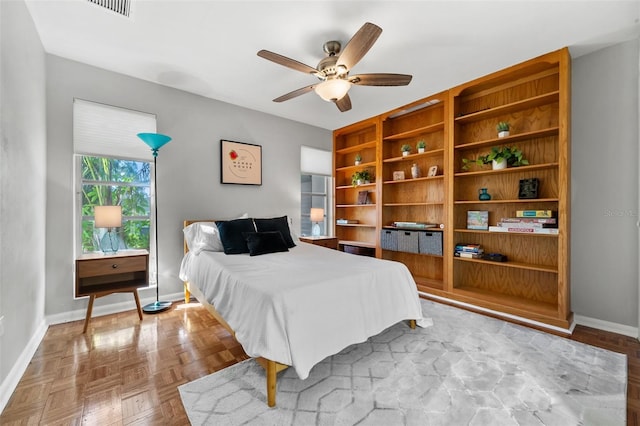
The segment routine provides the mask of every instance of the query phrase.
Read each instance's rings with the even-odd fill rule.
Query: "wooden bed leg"
[[[267,381],[267,402],[269,407],[274,407],[276,404],[276,361],[267,360],[266,377]]]
[[[409,320],[409,325],[411,329],[415,329],[416,327],[416,320],[412,319],[413,320]]]
[[[185,283],[184,288],[184,296],[185,304],[187,304],[190,302],[190,298],[191,296],[189,291]]]

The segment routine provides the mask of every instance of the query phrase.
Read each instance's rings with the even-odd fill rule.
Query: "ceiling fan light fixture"
[[[346,95],[350,88],[351,84],[348,80],[340,79],[331,79],[322,82],[315,86],[315,92],[324,100],[330,102],[342,99]]]

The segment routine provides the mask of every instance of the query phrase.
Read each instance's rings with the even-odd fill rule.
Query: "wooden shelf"
[[[495,232],[480,230],[474,230],[458,228],[453,230],[454,232],[461,233],[486,234],[495,235],[507,235],[511,236],[513,235],[518,236],[541,237],[546,237],[557,238],[560,234],[544,234],[540,233],[518,232]]]
[[[420,286],[427,287],[439,290],[443,290],[444,284],[443,280],[437,280],[422,276],[414,276],[414,279],[417,285]]]
[[[423,133],[428,133],[438,131],[444,129],[444,121],[432,124],[396,134],[385,136],[382,140],[395,140],[408,138],[419,135]]]
[[[557,274],[557,267],[541,265],[538,265],[520,262],[514,262],[510,261],[504,262],[489,261],[481,259],[472,259],[468,258],[454,257],[454,261],[459,261],[477,263],[499,267],[513,268],[538,271],[552,273]]]
[[[375,168],[376,164],[375,162],[365,162],[367,163],[362,163],[359,165],[352,165],[336,168],[336,172],[348,172],[352,170],[360,169],[369,167],[370,168]]]
[[[339,244],[342,245],[347,245],[360,247],[371,248],[375,248],[377,244],[363,241],[343,240],[339,240]]]
[[[363,188],[375,188],[376,185],[374,181],[373,183],[357,185],[357,186],[350,185],[346,185],[336,186],[336,190],[354,189]]]
[[[442,175],[438,175],[436,176],[428,176],[417,178],[409,178],[401,180],[389,181],[385,181],[382,183],[386,185],[389,184],[403,184],[419,182],[423,182],[429,180],[442,179],[445,177]]]
[[[423,152],[425,153],[420,153],[410,154],[406,156],[401,156],[388,158],[383,160],[383,163],[391,163],[405,161],[415,161],[417,158],[427,156],[440,155],[444,155],[444,149],[436,149],[434,150],[430,150]]]
[[[532,313],[540,316],[552,318],[557,318],[558,314],[558,309],[557,304],[546,303],[524,298],[492,292],[468,286],[461,286],[453,288],[453,295],[461,296],[478,301],[484,301],[496,306],[494,309],[501,310],[506,306],[513,307],[513,312],[527,318]]]
[[[337,224],[335,225],[339,227],[343,227],[368,228],[376,228],[376,225],[368,224],[363,224],[360,223],[356,224]]]
[[[468,123],[494,117],[500,115],[504,115],[518,111],[535,107],[559,101],[559,91],[554,91],[552,92],[536,96],[520,101],[507,104],[479,111],[455,118],[455,123]]]
[[[441,202],[408,202],[406,203],[384,203],[383,206],[386,207],[396,207],[415,206],[442,206],[445,204]]]
[[[486,146],[502,145],[506,145],[531,139],[558,135],[559,127],[553,127],[549,128],[521,133],[502,138],[494,138],[470,143],[458,144],[453,148],[461,150],[464,149],[478,148]]]
[[[454,177],[462,177],[484,175],[491,174],[514,173],[520,173],[528,171],[532,171],[548,169],[557,168],[559,167],[559,163],[555,162],[553,163],[537,164],[524,166],[514,167],[509,167],[505,169],[495,170],[491,169],[487,170],[474,171],[468,172],[459,172],[455,173]]]
[[[536,199],[519,199],[497,200],[493,199],[484,201],[480,200],[462,200],[454,201],[454,204],[458,205],[473,204],[501,204],[524,203],[543,203],[551,202],[556,203],[560,200],[557,198],[545,198],[543,199],[540,198]]]
[[[336,205],[336,208],[369,208],[377,206],[375,205],[377,204],[370,203],[368,204],[344,204]]]
[[[355,152],[369,148],[375,148],[377,144],[376,140],[344,148],[338,149],[336,150],[336,154],[340,155],[347,154]]]

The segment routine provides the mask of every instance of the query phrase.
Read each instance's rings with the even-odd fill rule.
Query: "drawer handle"
[[[119,268],[118,267],[118,264],[112,264],[112,268],[115,269]]]

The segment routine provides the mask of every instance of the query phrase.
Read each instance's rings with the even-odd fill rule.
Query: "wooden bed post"
[[[409,320],[409,325],[411,329],[415,329],[416,327],[416,320]]]
[[[266,379],[267,377],[267,402],[269,407],[274,407],[276,404],[276,362],[271,360],[267,360]]]
[[[184,286],[184,298],[185,304],[188,304],[190,302],[190,298],[191,296],[187,286],[187,284],[185,281]]]

